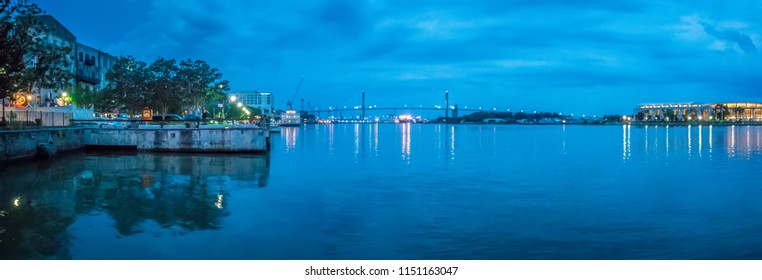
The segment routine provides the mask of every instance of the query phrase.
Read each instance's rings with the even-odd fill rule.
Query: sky
[[[762,102],[762,16],[762,0],[721,1],[503,0],[440,1],[362,0],[307,1],[193,0],[33,0],[77,36],[77,41],[116,55],[129,55],[148,62],[160,57],[182,59],[201,59],[220,69],[234,91],[252,90],[273,92],[279,110],[296,94],[295,105],[302,99],[319,108],[361,105],[361,91],[366,91],[367,105],[388,106],[424,106],[444,105],[444,91],[450,91],[450,103],[469,108],[482,107],[515,111],[522,110],[585,114],[629,114],[637,104],[660,102],[710,102],[739,101]],[[295,89],[303,76],[303,84],[297,94]]]

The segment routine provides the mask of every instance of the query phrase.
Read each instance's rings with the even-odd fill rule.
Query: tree
[[[26,52],[34,45],[39,43],[38,35],[41,30],[39,21],[34,16],[40,14],[42,11],[38,6],[25,0],[0,0],[0,99],[4,99],[10,97],[24,87],[19,80],[26,69],[26,64],[24,60]],[[3,107],[2,125],[5,125],[4,106]]]
[[[724,104],[718,104],[714,106],[714,111],[715,119],[719,121],[724,121],[727,114],[728,114],[729,110],[729,108]]]
[[[180,79],[183,83],[184,91],[183,95],[185,104],[197,107],[204,108],[207,102],[216,98],[218,93],[227,89],[227,81],[221,81],[222,75],[220,71],[216,68],[212,67],[203,60],[192,60],[188,59],[180,62],[179,67],[179,73]]]
[[[635,116],[636,120],[639,121],[645,121],[645,113],[643,111],[639,111]]]
[[[26,90],[30,92],[36,89],[47,88],[57,90],[62,89],[67,87],[72,77],[72,73],[68,70],[70,62],[68,58],[73,49],[68,46],[58,46],[50,44],[34,44],[26,51],[25,58],[26,68],[22,73],[20,80]]]
[[[88,107],[92,106],[97,103],[97,100],[99,96],[96,92],[88,88],[80,87],[76,86],[72,86],[67,90],[69,94],[72,104],[83,107]]]
[[[147,69],[149,80],[147,85],[150,93],[150,100],[149,104],[154,108],[159,109],[162,115],[166,115],[170,110],[179,111],[182,101],[182,96],[179,94],[183,91],[182,82],[178,73],[180,69],[174,59],[169,60],[162,58],[157,58]]]
[[[105,110],[110,110],[122,108],[126,109],[131,118],[138,113],[148,104],[149,93],[147,84],[148,77],[146,63],[137,60],[130,56],[124,56],[119,58],[106,75],[106,79],[108,84],[103,96],[104,100],[98,105],[107,106]]]
[[[674,122],[675,120],[675,115],[673,110],[671,109],[663,109],[662,114],[663,112],[662,121],[670,121]]]
[[[743,121],[744,117],[745,117],[744,112],[745,111],[744,108],[738,107],[737,107],[733,109],[733,113],[736,120],[737,121]]]

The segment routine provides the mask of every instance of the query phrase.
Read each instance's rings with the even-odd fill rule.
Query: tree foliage
[[[194,60],[188,59],[180,62],[179,67],[180,80],[184,83],[184,99],[186,103],[196,107],[204,108],[209,101],[214,100],[219,100],[222,92],[228,89],[227,81],[221,81],[222,73],[216,68],[212,67],[203,60]]]
[[[102,95],[90,89],[76,86],[71,86],[67,91],[72,104],[83,107],[89,107],[95,105],[99,102],[99,98]]]
[[[26,69],[25,55],[28,50],[40,43],[38,36],[39,28],[40,24],[34,16],[42,13],[41,9],[34,4],[24,0],[0,0],[0,98],[7,98],[25,86],[20,81]]]
[[[222,76],[220,71],[201,60],[186,60],[178,62],[173,59],[158,58],[149,65],[129,56],[119,58],[117,62],[109,71],[106,76],[108,86],[96,108],[102,111],[109,111],[116,108],[125,109],[132,115],[144,108],[156,109],[163,114],[174,113],[181,113],[183,109],[191,107],[203,110],[209,102],[216,100],[222,101],[228,97],[224,93],[229,90],[228,81],[221,80]]]
[[[57,90],[66,88],[72,78],[72,74],[69,70],[70,61],[69,56],[72,51],[71,46],[60,46],[44,44],[35,44],[27,50],[25,56],[26,68],[22,73],[20,81],[24,86],[25,90],[30,92],[35,88],[44,88]]]
[[[107,87],[103,92],[103,102],[101,105],[109,109],[124,109],[131,116],[138,114],[147,104],[148,96],[148,73],[146,63],[129,56],[119,58],[114,65],[106,75],[108,83]]]
[[[158,58],[147,68],[148,80],[147,84],[150,96],[150,106],[159,110],[165,116],[170,110],[177,111],[182,104],[182,99],[180,94],[183,88],[180,79],[179,72],[180,68],[178,67],[177,62],[173,59],[168,60],[163,58]]]

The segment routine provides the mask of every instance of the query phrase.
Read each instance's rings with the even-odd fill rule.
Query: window
[[[83,60],[83,53],[81,52],[79,52],[79,61],[82,62]]]

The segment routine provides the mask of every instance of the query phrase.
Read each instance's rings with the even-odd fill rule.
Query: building
[[[641,104],[635,108],[633,114],[633,120],[641,122],[685,122],[708,121],[745,121],[762,122],[762,103],[746,102],[697,103],[691,102],[687,103],[673,103]]]
[[[54,46],[65,47],[70,50],[68,57],[69,61],[66,71],[70,73],[72,78],[68,81],[68,85],[58,89],[43,88],[35,87],[30,94],[32,98],[29,101],[29,105],[33,107],[60,105],[65,105],[65,102],[60,98],[69,86],[74,85],[94,91],[99,91],[107,87],[105,76],[108,71],[116,62],[117,58],[97,49],[83,44],[76,41],[76,36],[72,33],[62,24],[51,15],[41,15],[36,17],[42,26],[44,26],[46,30],[40,34],[40,39],[44,44]],[[29,57],[29,66],[34,63],[34,57]]]
[[[76,85],[79,87],[88,89],[96,92],[105,88],[107,84],[105,76],[108,71],[116,62],[116,57],[89,46],[85,45],[81,43],[77,43],[76,70]]]
[[[77,43],[76,73],[76,86],[94,91],[99,88],[101,81],[99,65],[100,61],[98,58],[99,52],[97,49],[87,46],[81,43]]]
[[[39,23],[47,28],[46,32],[41,32],[40,37],[44,44],[68,48],[70,50],[69,57],[69,62],[66,71],[70,72],[74,76],[76,67],[75,62],[76,36],[72,33],[62,24],[50,15],[42,15],[38,16]],[[31,95],[33,96],[30,105],[33,106],[46,106],[51,105],[56,102],[56,98],[58,98],[65,89],[33,88]],[[68,84],[73,84],[74,79],[71,79]]]
[[[117,63],[118,58],[114,56],[104,52],[99,52],[100,68],[99,72],[100,76],[100,86],[98,89],[98,91],[105,89],[108,85],[106,79],[106,75],[111,68]]]
[[[274,97],[272,93],[268,92],[248,91],[242,92],[237,92],[229,94],[229,96],[235,96],[237,101],[242,103],[250,107],[259,109],[265,117],[273,117],[274,111]]]

